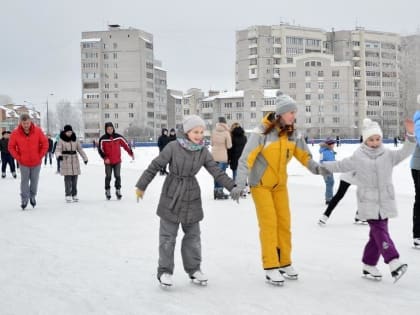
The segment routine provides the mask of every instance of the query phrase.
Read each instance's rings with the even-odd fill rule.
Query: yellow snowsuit
[[[291,221],[287,185],[287,164],[293,156],[297,159],[313,173],[318,174],[318,164],[314,161],[306,144],[302,137],[297,137],[295,133],[289,137],[285,132],[279,137],[277,128],[266,135],[262,134],[269,121],[264,117],[262,125],[256,128],[249,138],[238,165],[238,173],[236,183],[242,186],[248,179],[256,209],[259,226],[263,268],[268,269],[286,266],[291,264]]]

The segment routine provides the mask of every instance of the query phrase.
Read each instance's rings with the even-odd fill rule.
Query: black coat
[[[238,161],[241,155],[247,141],[247,138],[243,129],[241,126],[234,128],[231,133],[232,142],[232,146],[228,151],[228,159],[230,167],[232,170],[236,170],[238,166]]]

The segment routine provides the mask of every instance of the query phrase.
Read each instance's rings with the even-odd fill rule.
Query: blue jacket
[[[420,170],[420,111],[416,111],[413,117],[413,120],[415,124],[414,131],[417,144],[415,148],[414,152],[412,156],[410,165],[411,169]]]
[[[326,161],[335,161],[335,152],[330,149],[325,143],[321,143],[320,146],[321,146],[319,150],[320,156],[320,162],[322,163]]]

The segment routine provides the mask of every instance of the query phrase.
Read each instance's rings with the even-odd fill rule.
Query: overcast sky
[[[119,24],[125,28],[132,27],[144,30],[153,34],[155,59],[161,60],[168,73],[168,88],[183,90],[193,87],[201,88],[206,91],[210,89],[234,89],[235,53],[235,31],[254,25],[272,25],[284,22],[329,30],[354,29],[356,25],[374,30],[394,32],[407,35],[417,32],[420,26],[420,1],[410,0],[391,1],[369,0],[338,1],[334,0],[295,0],[291,1],[271,0],[214,0],[210,1],[190,0],[149,1],[139,0],[74,0],[70,1],[48,0],[2,0],[0,10],[0,95],[9,95],[15,103],[20,104],[26,101],[38,104],[44,103],[49,93],[55,93],[49,100],[52,104],[62,99],[77,103],[81,97],[80,62],[80,40],[82,31],[106,30],[106,24]]]

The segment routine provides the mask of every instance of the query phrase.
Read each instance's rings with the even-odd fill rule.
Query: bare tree
[[[80,104],[71,103],[66,100],[62,100],[56,104],[56,108],[55,112],[51,115],[50,122],[52,125],[54,131],[62,130],[64,126],[68,124],[72,126],[73,130],[79,135],[81,135],[83,123],[82,116],[82,112],[80,108]]]

